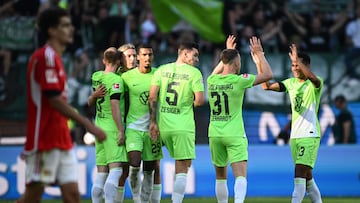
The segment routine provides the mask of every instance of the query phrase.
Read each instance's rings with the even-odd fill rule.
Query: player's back
[[[178,65],[175,63],[170,63],[160,67],[155,73],[153,81],[160,86],[159,97],[159,126],[163,131],[170,130],[195,131],[194,115],[193,110],[194,92],[199,92],[204,90],[203,82],[201,72],[196,68],[186,64]]]
[[[97,98],[96,103],[96,117],[95,121],[96,125],[108,131],[112,130],[117,131],[116,123],[113,118],[112,113],[111,99],[118,94],[120,101],[120,96],[123,92],[123,82],[120,76],[114,73],[110,72],[106,73],[103,71],[98,71],[93,74],[92,78],[93,88],[97,88],[100,84],[101,85],[105,86],[106,90],[105,96],[101,98]]]
[[[242,108],[244,95],[246,88],[252,87],[255,79],[254,75],[245,74],[241,75],[230,74],[226,75],[215,74],[208,77],[207,83],[208,95],[210,107],[210,116],[209,133],[209,137],[222,136],[245,136],[244,126],[243,121],[242,112]]]

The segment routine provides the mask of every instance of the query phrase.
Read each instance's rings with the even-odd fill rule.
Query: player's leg
[[[228,195],[229,197],[227,182],[227,166],[221,167],[213,166],[215,167],[216,177],[215,192],[217,200],[218,203],[228,203]]]
[[[294,160],[295,164],[294,192],[293,190],[292,201],[294,203],[301,202],[305,196],[306,186],[306,180],[312,179],[312,169],[314,166],[320,141],[320,138],[300,138],[298,139],[291,139],[291,146],[292,156]],[[320,195],[320,191],[318,194]]]
[[[134,202],[137,203],[141,203],[140,196],[141,178],[140,173],[141,157],[141,153],[143,149],[143,134],[144,132],[128,128],[126,131],[126,149],[128,153],[129,162],[130,166],[129,177],[130,175],[130,184]]]
[[[232,170],[235,178],[234,191],[234,202],[236,203],[240,203],[244,202],[246,196],[247,188],[247,171],[248,149],[248,141],[246,137],[240,138],[235,138],[229,137],[231,138],[224,138],[227,146],[229,160],[231,164]]]
[[[44,186],[42,183],[38,182],[32,182],[34,183],[27,184],[25,190],[24,194],[23,195],[18,201],[20,203],[37,203],[41,202],[41,198],[44,190]]]
[[[214,165],[216,176],[215,192],[218,203],[227,203],[229,195],[228,191],[227,180],[227,172],[228,156],[226,148],[226,146],[224,146],[222,142],[222,138],[213,137],[209,137],[209,144],[211,155],[213,165]]]
[[[95,146],[96,162],[97,172],[95,176],[95,179],[92,185],[91,192],[91,198],[93,203],[100,203],[103,201],[104,197],[104,185],[108,175],[109,171],[106,160],[106,156],[103,143],[99,143],[95,140]]]
[[[61,191],[63,200],[64,203],[80,203],[80,193],[78,187],[78,179],[77,168],[78,170],[77,160],[73,150],[68,150],[70,151],[60,151],[60,162],[57,173],[58,174],[56,178],[57,181],[60,186]]]
[[[57,170],[59,166],[60,158],[60,150],[52,150],[47,152],[37,152],[30,155],[26,155],[25,159],[27,164],[26,167],[26,185],[25,192],[19,200],[23,203],[37,203],[41,202],[41,198],[44,190],[44,186],[47,184],[53,183],[57,180],[55,175]]]
[[[100,203],[103,201],[104,197],[104,188],[105,182],[108,176],[109,170],[110,169],[106,166],[97,165],[97,173],[96,173],[94,181],[92,185],[91,192],[91,198],[93,203]]]
[[[175,177],[174,186],[173,190],[172,197],[173,202],[182,202],[185,192],[187,178],[187,174],[188,170],[191,165],[193,159],[195,159],[195,134],[187,132],[177,132],[172,134],[174,145],[174,149],[175,169]]]
[[[127,178],[129,174],[129,163],[127,162],[123,162],[122,165],[123,172],[120,178],[118,183],[118,187],[116,195],[116,202],[121,203],[124,201],[125,188],[124,186]]]
[[[315,161],[317,157],[318,150],[320,143],[320,138],[314,138],[315,141],[314,148],[312,151],[312,154],[308,155],[312,158],[309,158],[309,164],[311,167],[307,173],[306,182],[306,190],[307,194],[310,198],[312,202],[313,203],[322,203],[321,194],[319,189],[316,183],[314,177],[313,179],[312,169],[314,166]]]
[[[117,193],[119,189],[118,185],[120,178],[122,174],[122,163],[128,161],[127,156],[126,150],[124,145],[120,146],[119,147],[117,143],[118,137],[118,133],[116,132],[107,132],[107,138],[104,143],[104,147],[106,156],[106,158],[109,168],[109,174],[105,182],[104,188],[105,202],[115,202],[116,196],[117,198]]]
[[[80,203],[80,194],[78,190],[78,184],[77,182],[74,182],[70,183],[62,184],[60,187],[62,195],[63,201],[65,203]]]
[[[150,138],[149,133],[145,132],[143,135],[143,149],[142,153],[143,165],[143,171],[144,177],[141,188],[141,200],[144,202],[148,202],[153,192],[154,182],[154,172],[156,168],[157,164],[157,161],[161,159],[163,157],[162,150],[161,140],[159,139],[156,141],[152,141]],[[160,197],[158,194],[154,203],[160,201],[161,197],[161,189],[160,192]],[[160,177],[158,177],[158,182],[160,181]],[[159,190],[158,190],[154,192],[159,192]]]
[[[161,199],[162,188],[160,172],[160,160],[157,160],[156,162],[154,174],[154,179],[153,190],[151,196],[151,203],[160,203]]]
[[[143,174],[144,176],[141,187],[141,201],[144,202],[149,202],[153,187],[154,179],[154,172],[156,161],[143,161]]]

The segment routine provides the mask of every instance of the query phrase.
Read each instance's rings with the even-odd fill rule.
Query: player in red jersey
[[[73,145],[67,123],[69,118],[81,124],[100,141],[105,140],[105,135],[103,131],[97,127],[88,119],[77,113],[66,101],[66,73],[61,58],[62,53],[65,51],[67,45],[73,42],[73,35],[74,29],[69,15],[65,10],[58,8],[52,8],[42,12],[38,20],[38,28],[47,40],[46,44],[34,52],[29,62],[27,72],[27,134],[24,155],[27,164],[26,171],[26,190],[22,197],[19,201],[25,203],[40,202],[45,185],[54,183],[59,185],[62,193],[63,202],[68,203],[80,203],[80,195],[78,190],[77,165],[77,161],[74,153],[72,149]]]

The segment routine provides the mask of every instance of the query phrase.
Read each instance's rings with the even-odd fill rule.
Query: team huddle
[[[24,156],[27,162],[26,177],[26,190],[19,202],[40,202],[45,185],[56,183],[60,186],[64,202],[81,202],[77,186],[76,161],[72,149],[72,142],[66,122],[68,117],[81,124],[96,137],[95,147],[97,172],[91,190],[92,202],[123,202],[125,181],[129,178],[133,200],[137,203],[149,202],[156,203],[160,202],[162,188],[160,174],[160,161],[163,156],[161,147],[166,146],[168,153],[175,161],[175,175],[171,200],[175,203],[183,202],[188,170],[196,156],[195,151],[195,131],[194,108],[204,104],[204,92],[205,87],[202,74],[195,66],[199,60],[199,52],[197,44],[193,42],[179,42],[177,61],[154,68],[152,64],[154,54],[151,46],[144,44],[139,45],[125,44],[119,48],[111,47],[104,51],[102,61],[105,68],[92,74],[93,93],[88,100],[88,104],[96,106],[95,124],[74,111],[66,102],[66,77],[61,57],[67,45],[71,43],[74,29],[67,13],[60,9],[51,9],[43,12],[39,19],[39,29],[47,38],[47,44],[35,52],[28,65],[28,128]],[[250,37],[250,52],[258,74],[241,74],[241,57],[236,48],[236,38],[231,35],[226,39],[226,48],[221,53],[219,63],[207,79],[206,84],[210,108],[210,122],[208,128],[209,145],[216,176],[215,192],[218,203],[228,203],[227,167],[230,162],[235,180],[234,187],[234,202],[244,202],[247,188],[247,176],[248,142],[244,126],[242,111],[243,100],[246,89],[260,84],[263,89],[289,93],[293,118],[290,143],[295,169],[292,203],[300,203],[307,192],[313,203],[322,202],[320,192],[313,178],[312,172],[320,142],[320,129],[317,116],[323,84],[323,80],[311,72],[309,55],[298,51],[295,45],[290,46],[289,58],[292,62],[292,70],[294,77],[281,81],[269,82],[273,77],[271,68],[265,56],[260,40],[256,37]]]

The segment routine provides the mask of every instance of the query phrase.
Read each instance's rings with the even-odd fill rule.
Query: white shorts
[[[77,160],[75,154],[73,150],[64,150],[54,149],[49,151],[43,152],[37,152],[26,157],[26,165],[27,163],[26,172],[26,184],[33,182],[40,182],[46,184],[55,184],[62,185],[68,183],[74,182],[78,182],[78,171]]]

